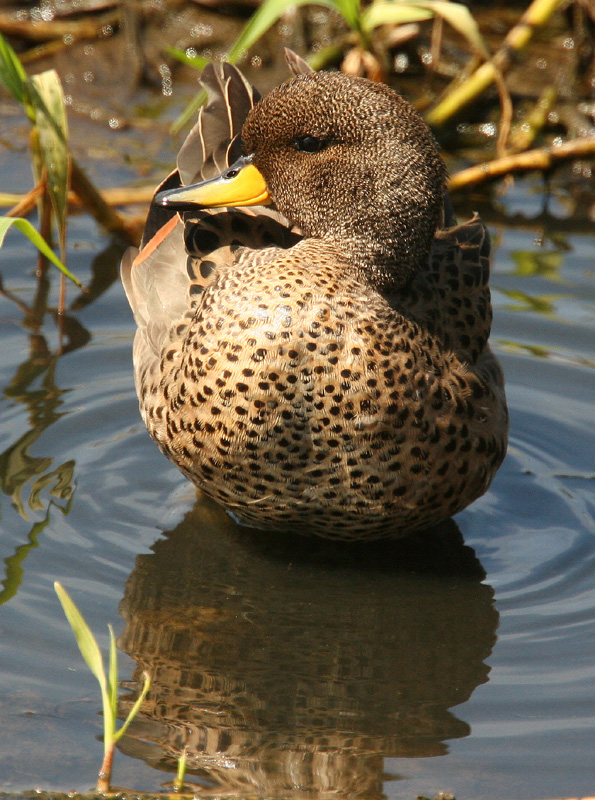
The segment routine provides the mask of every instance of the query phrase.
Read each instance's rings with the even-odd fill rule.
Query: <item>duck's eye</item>
[[[301,152],[312,153],[318,152],[324,148],[325,144],[322,140],[316,137],[308,135],[306,136],[296,138],[293,142],[295,149]]]

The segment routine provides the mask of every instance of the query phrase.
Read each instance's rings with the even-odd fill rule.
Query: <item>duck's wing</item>
[[[153,203],[150,208],[140,251],[132,249],[126,253],[121,265],[122,279],[127,296],[149,355],[159,353],[175,328],[181,330],[180,323],[194,313],[202,293],[213,277],[218,266],[234,263],[241,248],[287,247],[299,238],[290,229],[286,220],[273,209],[257,207],[244,209],[207,209],[181,214]],[[240,133],[244,120],[259,96],[236,68],[228,64],[209,64],[202,73],[201,84],[207,95],[207,102],[200,110],[198,120],[180,150],[177,169],[158,187],[157,192],[214,176],[234,162],[241,152]]]
[[[187,255],[184,248],[183,223],[176,214],[166,222],[140,251],[130,247],[124,255],[121,265],[121,276],[125,291],[133,312],[138,329],[142,334],[143,340],[153,353],[158,353],[163,345],[166,331],[170,327],[172,320],[180,320],[189,308],[188,297],[189,282],[186,268]]]
[[[492,321],[491,299],[489,286],[490,266],[490,241],[488,231],[476,215],[465,223],[444,228],[436,233],[427,270],[414,281],[412,309],[413,314],[424,321],[434,333],[440,337],[444,346],[455,352],[461,360],[476,365],[486,348]],[[447,223],[455,221],[451,208],[448,204],[445,208],[445,218]]]

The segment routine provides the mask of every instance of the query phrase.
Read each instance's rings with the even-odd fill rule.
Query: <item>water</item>
[[[535,221],[543,201],[539,180],[527,178],[506,195],[490,225],[494,240],[494,346],[505,368],[512,427],[509,453],[489,493],[426,541],[352,550],[313,541],[276,542],[237,528],[217,507],[196,495],[150,441],[139,418],[130,365],[134,325],[120,283],[105,281],[94,301],[83,305],[68,291],[78,310],[69,312],[66,353],[57,359],[58,331],[51,313],[39,320],[25,310],[36,301],[35,254],[15,234],[0,253],[0,272],[13,300],[0,296],[0,470],[0,553],[4,567],[0,629],[1,789],[90,789],[101,760],[98,687],[82,661],[52,589],[54,579],[64,582],[105,648],[108,622],[115,624],[121,649],[121,677],[132,690],[141,668],[151,669],[155,683],[143,713],[122,742],[115,766],[116,785],[153,791],[169,780],[182,746],[190,746],[192,779],[204,787],[219,782],[221,795],[324,797],[328,795],[401,798],[452,790],[457,796],[498,800],[592,795],[595,784],[595,683],[594,496],[595,234],[583,225],[563,234],[564,218],[576,223],[584,209],[568,212],[570,199],[563,183],[556,184],[545,223]],[[83,216],[70,220],[69,267],[88,284],[96,261],[117,265],[119,247]],[[520,211],[528,217],[523,225],[510,226],[505,218]],[[48,305],[55,305],[57,280],[53,274]]]

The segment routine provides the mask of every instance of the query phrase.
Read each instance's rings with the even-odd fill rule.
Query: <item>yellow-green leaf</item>
[[[401,24],[426,20],[436,16],[440,16],[467,39],[474,48],[485,58],[489,58],[489,54],[476,22],[468,8],[460,3],[452,2],[445,0],[380,0],[367,8],[362,16],[362,27],[368,32],[382,24]]]
[[[198,55],[192,56],[187,55],[186,51],[172,47],[165,48],[165,52],[181,63],[191,67],[200,71],[202,71],[207,64],[210,63],[210,60]]]
[[[47,258],[67,277],[75,283],[79,288],[83,288],[81,282],[70,272],[56,255],[43,238],[27,219],[16,217],[0,217],[0,248],[2,245],[6,234],[10,227],[14,227],[27,237],[40,252]]]
[[[488,59],[490,55],[486,45],[482,37],[476,22],[468,8],[464,4],[442,0],[408,0],[411,4],[422,8],[426,8],[442,18],[456,30],[464,36],[483,58]]]
[[[31,78],[34,87],[33,100],[35,106],[36,122],[39,133],[39,145],[47,177],[47,187],[59,232],[62,255],[64,259],[64,247],[66,235],[67,215],[67,198],[69,185],[70,157],[67,144],[68,130],[62,86],[56,70],[49,70]]]
[[[22,104],[30,120],[34,122],[35,116],[29,92],[26,73],[18,57],[15,52],[1,34],[0,36],[0,82],[4,87],[14,98],[18,102]]]
[[[106,753],[113,747],[116,721],[117,686],[114,686],[113,692],[106,678],[101,652],[94,637],[82,615],[76,606],[60,583],[55,582],[54,587],[75,637],[81,653],[90,670],[97,680],[101,690],[104,721],[104,749]],[[113,651],[110,647],[110,675],[113,675],[112,660],[115,656],[115,643],[113,632],[110,626],[110,639],[112,643]],[[117,682],[117,673],[115,677]]]
[[[401,2],[392,2],[389,0],[386,2],[380,2],[374,3],[366,9],[362,15],[362,26],[365,31],[370,32],[375,28],[385,24],[397,25],[427,20],[432,18],[433,14],[427,10],[407,5]]]
[[[117,742],[125,733],[128,727],[140,708],[149,690],[151,683],[150,675],[146,672],[143,673],[144,681],[143,689],[132,707],[123,725],[114,735],[114,741]]]
[[[68,621],[73,631],[80,651],[87,665],[99,683],[103,693],[107,691],[106,679],[101,652],[94,637],[82,615],[66,591],[59,582],[55,582],[54,587]]]

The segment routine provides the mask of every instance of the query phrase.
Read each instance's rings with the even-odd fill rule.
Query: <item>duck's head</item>
[[[427,260],[442,208],[446,170],[429,129],[409,104],[387,86],[340,73],[315,73],[297,76],[274,90],[251,109],[241,133],[245,156],[216,179],[173,191],[161,200],[167,205],[196,204],[203,206],[232,206],[260,204],[271,200],[282,214],[301,229],[304,236],[330,240],[345,252],[347,258],[374,283],[385,286],[405,284],[417,268]]]

